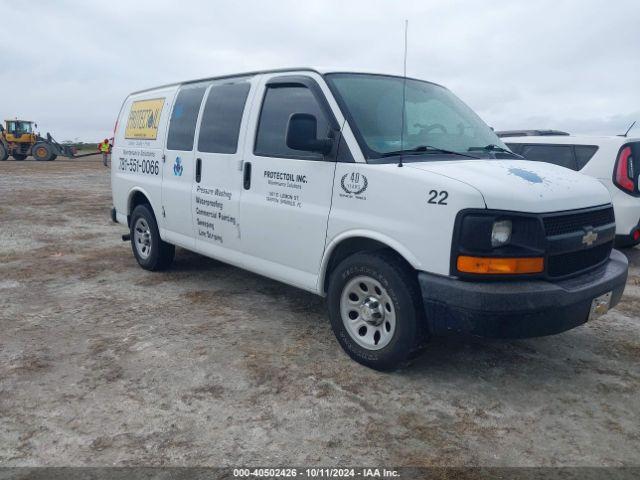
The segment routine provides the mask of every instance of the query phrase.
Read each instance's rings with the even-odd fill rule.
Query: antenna
[[[404,39],[404,49],[403,72],[403,83],[402,106],[401,128],[400,147],[400,153],[398,167],[403,167],[403,163],[402,160],[403,156],[402,151],[404,148],[404,134],[405,124],[406,102],[406,84],[407,78],[406,74],[407,68],[407,44],[408,20],[405,20]]]
[[[635,126],[636,122],[635,120],[629,127],[625,133],[624,135],[620,135],[623,137],[627,137],[631,129]]]

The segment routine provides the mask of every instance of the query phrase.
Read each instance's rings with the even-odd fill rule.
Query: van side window
[[[577,163],[577,169],[580,170],[588,163],[598,150],[598,146],[580,145],[576,145],[574,146]]]
[[[538,161],[555,164],[567,168],[574,170],[577,170],[576,162],[573,153],[573,149],[571,145],[554,145],[530,144],[524,146],[520,154],[529,160]]]
[[[295,113],[306,113],[314,115],[318,120],[317,134],[319,138],[327,136],[329,129],[329,124],[320,106],[309,89],[301,86],[288,86],[284,87],[271,87],[266,90],[261,112],[254,151],[255,155],[262,156],[307,159],[323,159],[322,154],[289,149],[286,144],[286,133],[290,116]]]
[[[167,145],[167,150],[189,151],[193,150],[194,137],[197,119],[202,100],[207,86],[205,85],[191,86],[184,87],[180,90],[173,108],[168,134]]]
[[[234,84],[214,85],[211,89],[205,104],[200,130],[198,144],[198,152],[236,154],[240,127],[246,101],[250,88],[250,83],[245,82]]]

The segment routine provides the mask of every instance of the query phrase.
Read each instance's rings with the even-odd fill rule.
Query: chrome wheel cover
[[[340,312],[343,323],[350,337],[360,346],[369,350],[378,350],[387,346],[393,337],[396,326],[395,308],[390,296],[381,283],[369,276],[359,276],[350,280],[343,289],[340,301]]]
[[[134,227],[134,233],[133,238],[135,247],[138,254],[144,260],[148,259],[151,253],[152,244],[151,243],[151,232],[148,223],[144,218],[141,217],[136,220]]]

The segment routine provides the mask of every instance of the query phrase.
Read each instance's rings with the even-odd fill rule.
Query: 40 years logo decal
[[[359,195],[363,194],[366,190],[368,186],[368,181],[366,176],[362,174],[356,172],[352,172],[346,174],[342,176],[341,181],[341,186],[345,193],[353,195]]]

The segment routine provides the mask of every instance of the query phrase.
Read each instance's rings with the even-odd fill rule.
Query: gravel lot
[[[128,245],[119,239],[126,229],[111,223],[109,175],[96,156],[83,160],[46,162],[0,162],[0,466],[66,465],[415,465],[553,466],[564,465],[640,465],[640,249],[627,251],[632,267],[625,295],[619,307],[595,322],[554,337],[509,342],[472,339],[437,340],[410,369],[383,375],[355,364],[342,351],[332,335],[321,298],[180,249],[174,267],[166,273],[150,273],[138,268]]]

